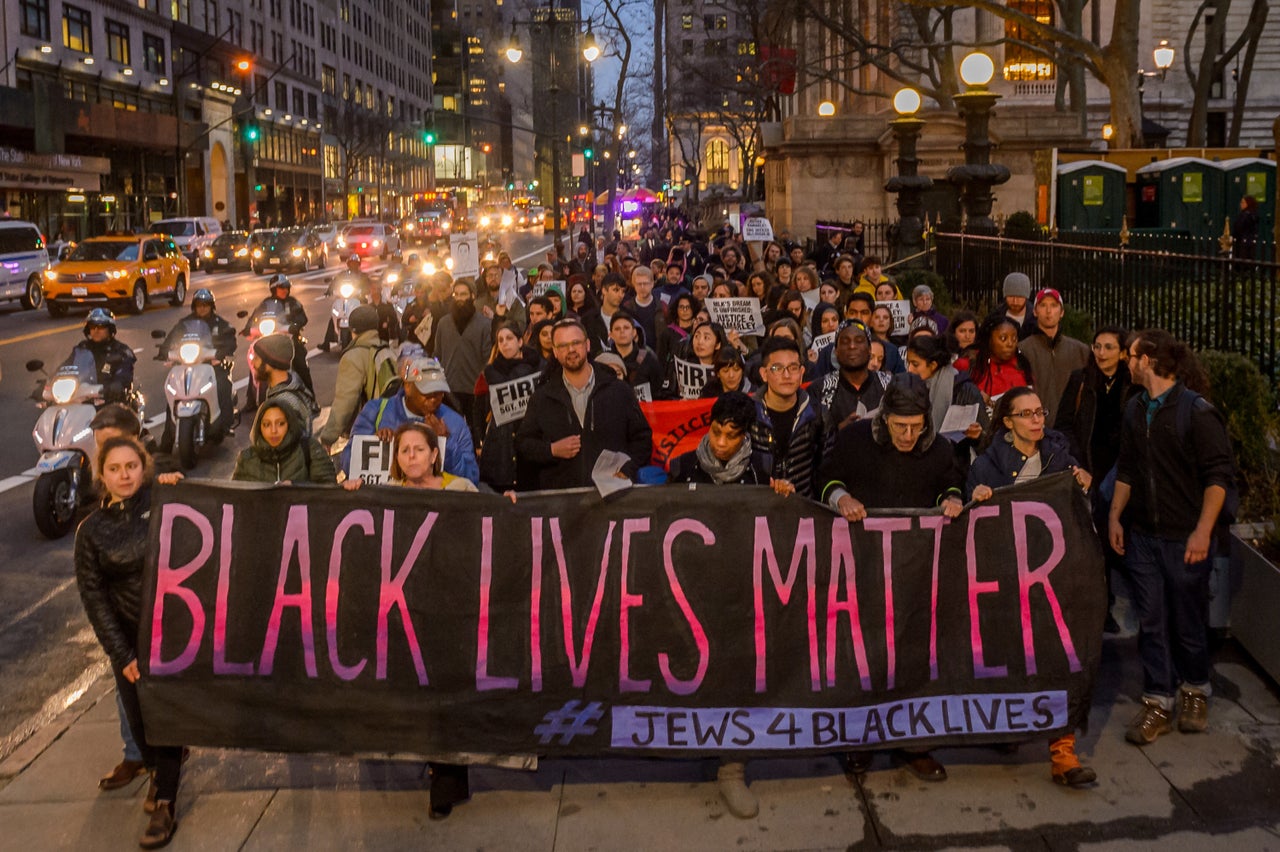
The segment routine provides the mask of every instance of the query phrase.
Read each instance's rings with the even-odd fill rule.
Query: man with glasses
[[[1188,386],[1181,377],[1204,378],[1189,347],[1161,329],[1140,332],[1129,345],[1128,362],[1133,382],[1144,389],[1125,406],[1114,496],[1109,513],[1109,538],[1114,549],[1125,558],[1139,629],[1139,650],[1145,675],[1141,709],[1126,731],[1127,741],[1144,746],[1172,730],[1175,714],[1181,733],[1203,732],[1206,728],[1211,669],[1207,623],[1215,529],[1235,479],[1231,445],[1221,413]]]
[[[757,421],[752,428],[752,441],[761,451],[769,453],[773,459],[772,478],[790,482],[797,494],[811,499],[815,496],[814,476],[821,462],[825,439],[825,417],[820,402],[810,396],[801,386],[804,376],[804,363],[799,344],[785,337],[775,336],[766,339],[761,348],[761,372],[765,387],[756,393]]]
[[[885,389],[877,416],[856,421],[839,432],[820,470],[820,498],[850,523],[863,522],[870,509],[938,508],[945,517],[955,518],[963,511],[962,490],[963,478],[949,440],[934,433],[930,418],[930,396],[925,382],[911,373],[895,375]],[[945,768],[926,750],[897,750],[894,757],[918,778],[927,781],[943,781],[947,777]],[[860,775],[870,766],[871,752],[854,752],[843,755],[847,772]]]
[[[539,489],[560,489],[590,486],[592,470],[602,450],[625,453],[630,459],[620,474],[632,478],[652,455],[652,434],[632,389],[606,366],[593,365],[588,359],[588,338],[584,326],[574,318],[556,322],[552,337],[556,361],[531,399],[517,434],[516,447],[520,458],[535,467]]]
[[[889,372],[868,370],[871,353],[871,332],[867,325],[857,320],[846,320],[839,326],[834,348],[826,357],[834,357],[838,371],[827,374],[821,381],[819,395],[828,416],[829,437],[833,439],[835,432],[878,408],[884,392],[892,377]]]
[[[1039,291],[1035,300],[1034,313],[1037,329],[1021,341],[1019,348],[1030,364],[1036,392],[1047,405],[1052,406],[1058,403],[1073,371],[1084,368],[1091,360],[1090,348],[1084,343],[1062,333],[1061,326],[1064,310],[1061,294],[1055,289],[1047,288]]]

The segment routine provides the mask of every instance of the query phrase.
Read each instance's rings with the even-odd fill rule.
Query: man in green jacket
[[[372,305],[362,305],[351,312],[349,320],[353,338],[343,353],[339,362],[333,400],[328,419],[317,437],[324,447],[329,448],[341,437],[347,434],[362,406],[382,390],[376,386],[379,360],[391,360],[394,366],[394,354],[380,338],[378,312]]]

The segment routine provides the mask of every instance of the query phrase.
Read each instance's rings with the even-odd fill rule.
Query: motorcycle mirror
[[[242,319],[247,318],[249,314],[247,310],[242,310],[237,312],[236,317]]]
[[[37,359],[33,359],[26,362],[25,369],[29,372],[35,372],[43,370],[44,366],[44,361]]]
[[[160,330],[152,330],[149,335],[154,339],[159,340],[163,340],[166,336],[164,332]]]

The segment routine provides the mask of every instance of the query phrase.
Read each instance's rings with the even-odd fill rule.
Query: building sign
[[[100,191],[100,176],[110,172],[110,161],[105,158],[63,154],[36,154],[8,148],[0,148],[0,187],[8,189],[63,191],[74,188],[88,192]]]

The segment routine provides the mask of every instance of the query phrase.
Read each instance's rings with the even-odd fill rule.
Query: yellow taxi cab
[[[110,306],[141,314],[150,298],[167,294],[172,305],[181,305],[185,299],[190,273],[190,263],[171,238],[160,234],[136,234],[122,233],[90,238],[79,243],[67,258],[46,271],[43,287],[48,313],[54,317],[64,316],[71,307]]]

